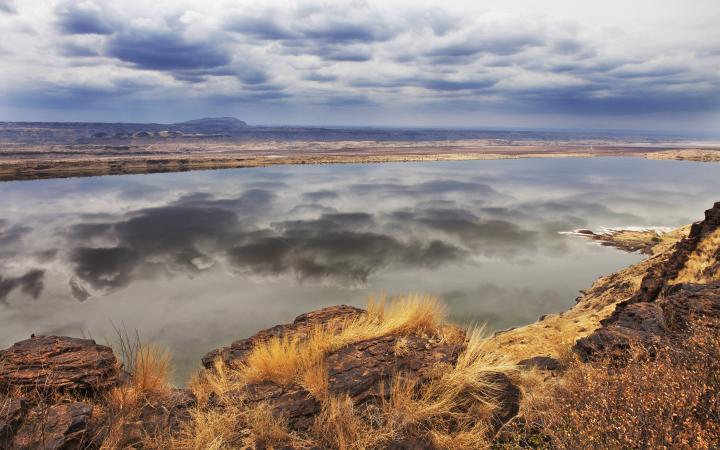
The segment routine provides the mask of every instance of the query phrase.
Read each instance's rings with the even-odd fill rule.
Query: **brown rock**
[[[117,383],[119,370],[117,361],[110,347],[99,345],[92,340],[52,336],[38,336],[16,343],[8,349],[0,351],[0,390],[6,390],[12,387],[30,390],[43,394],[59,391],[87,394],[105,389]]]
[[[236,341],[229,346],[214,350],[206,354],[202,359],[203,366],[209,369],[213,368],[214,361],[218,358],[231,367],[241,363],[249,352],[255,345],[273,338],[288,336],[295,336],[301,339],[307,336],[310,331],[317,326],[334,327],[365,314],[365,310],[346,305],[338,305],[300,315],[290,324],[277,325],[259,332],[249,338]]]
[[[0,400],[0,449],[9,448],[13,437],[20,425],[22,420],[27,412],[28,406],[27,402],[23,398],[9,397]]]
[[[91,439],[92,435],[89,425],[93,409],[91,405],[80,402],[64,403],[50,406],[40,405],[31,410],[13,438],[10,448],[18,450],[53,450],[57,449],[70,450],[87,448]]]
[[[720,201],[711,209],[705,211],[705,220],[693,224],[688,237],[677,243],[673,252],[667,260],[651,268],[642,280],[640,290],[627,301],[619,303],[611,316],[601,321],[601,327],[592,334],[577,341],[574,350],[584,361],[609,357],[621,363],[629,356],[627,350],[635,344],[651,349],[656,345],[668,339],[681,336],[691,318],[700,318],[713,321],[717,324],[720,320],[720,280],[706,284],[685,284],[673,285],[672,283],[684,266],[703,238],[714,232],[720,225]]]
[[[190,419],[190,409],[196,405],[196,399],[190,390],[182,389],[173,389],[168,395],[147,403],[143,406],[136,421],[123,424],[123,435],[125,439],[119,444],[123,448],[129,447],[142,448],[142,442],[146,437],[168,432],[175,433],[180,431],[182,423]]]
[[[462,346],[442,343],[437,339],[430,337],[390,335],[372,339],[348,345],[328,355],[325,361],[328,369],[328,390],[331,395],[349,395],[357,405],[379,399],[381,393],[394,376],[401,374],[406,378],[424,381],[431,377],[434,368],[455,364]],[[243,391],[236,394],[250,404],[262,402],[269,404],[275,414],[286,418],[293,429],[300,430],[308,429],[312,425],[315,415],[320,412],[320,403],[307,390],[297,385],[280,386],[271,382],[262,382],[249,385]],[[396,351],[400,346],[403,351]]]
[[[329,377],[329,393],[334,394],[349,394],[357,404],[378,397],[383,386],[394,374],[401,374],[405,377],[415,378],[422,382],[432,375],[432,369],[441,365],[454,365],[461,350],[461,345],[442,343],[433,338],[410,335],[412,336],[385,336],[356,343],[347,346],[329,355],[326,359]],[[403,348],[398,352],[396,348]]]

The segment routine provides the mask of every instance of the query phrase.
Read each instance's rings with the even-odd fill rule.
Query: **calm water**
[[[621,158],[601,158],[310,166],[296,166],[185,173],[0,183],[0,344],[3,348],[34,333],[90,336],[102,342],[114,339],[113,325],[139,331],[141,338],[168,346],[175,355],[178,381],[184,378],[206,351],[274,324],[289,321],[299,313],[340,302],[363,306],[369,293],[421,292],[442,296],[454,321],[484,323],[493,330],[534,321],[539,315],[568,308],[578,293],[596,278],[642,258],[557,233],[578,228],[610,226],[679,226],[702,217],[702,211],[720,199],[720,165]]]

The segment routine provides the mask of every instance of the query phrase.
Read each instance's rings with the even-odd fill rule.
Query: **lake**
[[[574,304],[574,298],[597,278],[644,258],[559,233],[579,228],[638,226],[676,227],[702,218],[702,212],[720,198],[720,165],[627,158],[560,158],[514,160],[296,166],[0,183],[0,348],[35,333],[92,337],[101,342],[112,342],[116,327],[138,332],[142,339],[167,346],[175,356],[177,382],[184,380],[205,352],[274,324],[287,322],[301,312],[341,303],[364,306],[370,294],[424,293],[437,295],[445,301],[451,319],[462,324],[485,323],[491,331],[532,322],[541,314],[562,311]]]

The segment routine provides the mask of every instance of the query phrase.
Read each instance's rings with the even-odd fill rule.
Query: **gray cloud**
[[[11,292],[17,289],[34,299],[38,298],[42,292],[44,285],[43,281],[45,273],[44,270],[37,269],[33,269],[18,277],[4,277],[0,276],[0,303],[7,303],[7,298]]]
[[[230,63],[231,58],[227,51],[218,42],[194,42],[186,40],[174,33],[170,33],[129,30],[112,38],[108,44],[107,54],[141,68],[165,71],[177,71],[199,69],[211,69],[225,66]]]
[[[17,12],[14,4],[13,0],[0,0],[0,12],[2,12],[10,14],[14,14]]]
[[[651,12],[613,0],[591,21],[577,8],[562,7],[562,0],[521,11],[497,1],[487,5],[431,3],[426,6],[402,7],[372,0],[321,4],[308,0],[290,6],[279,2],[218,5],[164,1],[150,14],[130,1],[123,9],[106,0],[71,2],[53,0],[50,15],[19,14],[27,26],[8,27],[1,81],[0,106],[11,112],[58,114],[63,107],[92,117],[158,110],[161,102],[168,111],[210,109],[233,116],[238,104],[253,104],[246,119],[262,122],[324,121],[334,124],[360,121],[375,124],[481,125],[488,117],[507,125],[566,125],[567,121],[598,125],[646,123],[651,116],[657,128],[702,126],[720,110],[720,83],[716,75],[718,31],[705,20],[718,12],[716,3],[702,1],[691,9],[678,0],[671,1],[662,11]],[[662,15],[666,13],[677,17],[672,36],[662,32]],[[13,3],[2,1],[0,10],[14,11]],[[52,55],[40,54],[39,47],[54,49]]]
[[[114,33],[114,28],[105,17],[102,9],[91,2],[82,3],[78,4],[74,2],[65,2],[56,9],[57,20],[62,33],[67,34],[87,34],[108,35]]]

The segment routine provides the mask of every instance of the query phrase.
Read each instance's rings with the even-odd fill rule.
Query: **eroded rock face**
[[[44,394],[56,391],[71,392],[83,394],[101,391],[117,384],[119,371],[118,363],[111,349],[97,344],[92,340],[53,336],[37,336],[17,343],[0,353],[0,390],[6,390],[12,387]]]
[[[8,448],[19,450],[54,450],[58,449],[69,450],[88,448],[93,437],[90,425],[93,407],[87,403],[77,402],[73,403],[64,403],[48,406],[37,406],[30,411],[15,434]]]
[[[437,338],[411,335],[405,336],[389,335],[348,345],[326,357],[329,379],[329,392],[334,395],[348,394],[357,404],[378,398],[381,390],[394,375],[400,374],[405,378],[412,378],[421,381],[431,378],[433,369],[440,369],[454,365],[461,350],[462,345],[443,343]]]
[[[693,317],[720,323],[720,280],[705,284],[673,284],[679,273],[685,266],[690,256],[704,239],[720,227],[720,201],[710,209],[705,212],[705,219],[692,225],[689,236],[676,244],[674,252],[666,261],[651,268],[642,280],[640,290],[627,301],[619,303],[611,316],[601,321],[601,327],[592,334],[577,341],[574,350],[584,361],[608,357],[620,363],[628,355],[627,350],[633,345],[639,345],[650,349],[670,338],[681,335]],[[709,270],[714,270],[720,263],[720,249],[717,251],[715,264],[710,264]]]
[[[232,368],[242,362],[253,347],[272,338],[277,338],[285,336],[295,336],[302,339],[316,326],[324,326],[328,327],[339,326],[343,323],[357,318],[366,313],[364,310],[346,305],[339,305],[322,309],[297,316],[291,324],[278,325],[262,330],[249,338],[236,341],[229,346],[213,350],[205,355],[202,359],[203,366],[209,369],[213,368],[214,361],[219,359]]]

